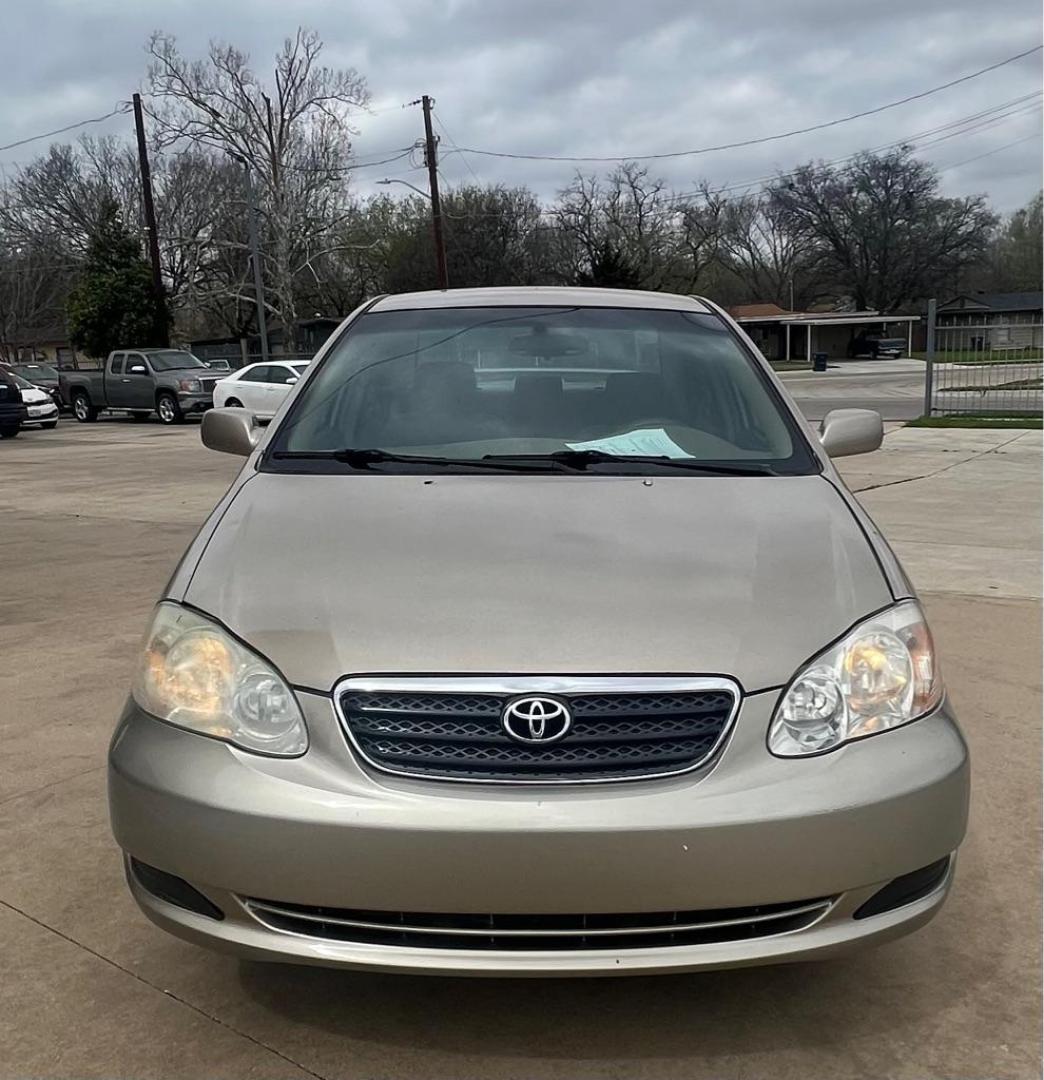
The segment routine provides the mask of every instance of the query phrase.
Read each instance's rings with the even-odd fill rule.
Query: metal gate
[[[994,417],[1040,415],[1042,407],[1042,377],[1044,353],[1044,331],[1039,313],[1004,313],[995,317],[981,312],[955,313],[938,317],[936,300],[928,303],[924,415],[964,415]]]

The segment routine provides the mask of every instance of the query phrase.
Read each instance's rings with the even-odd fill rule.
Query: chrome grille
[[[334,692],[345,733],[364,760],[381,770],[409,776],[477,782],[552,783],[620,780],[670,775],[694,769],[710,760],[724,739],[738,704],[738,688],[730,680],[689,678],[522,677],[502,680],[464,677],[431,679],[346,679]],[[558,741],[545,745],[514,740],[500,722],[506,705],[519,695],[548,693],[567,706],[572,716],[571,729]]]
[[[612,914],[459,914],[388,912],[323,907],[245,898],[246,909],[260,922],[275,930],[334,941],[436,949],[500,950],[576,950],[645,948],[711,944],[767,937],[806,928],[823,915],[834,901],[831,897],[742,908],[695,911]]]

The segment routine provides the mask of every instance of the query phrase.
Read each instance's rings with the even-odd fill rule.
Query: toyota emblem
[[[505,707],[502,716],[502,728],[512,738],[520,742],[545,744],[557,741],[567,735],[572,723],[572,716],[565,703],[554,698],[541,696],[526,696],[513,699]]]

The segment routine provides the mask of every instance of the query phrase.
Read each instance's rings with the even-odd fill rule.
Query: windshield
[[[807,446],[767,380],[720,318],[696,312],[601,308],[512,308],[428,309],[365,314],[334,347],[293,405],[267,450],[265,467],[290,471],[325,471],[335,454],[352,466],[344,450],[372,450],[361,467],[379,465],[379,456],[424,457],[429,468],[443,460],[475,466],[513,458],[533,464],[583,460],[595,470],[611,471],[618,460],[632,471],[658,472],[657,458],[677,466],[699,463],[788,473],[813,471],[816,467]],[[397,472],[409,462],[395,461]]]
[[[34,364],[30,365],[21,365],[13,366],[12,370],[21,376],[31,381],[42,379],[57,381],[59,377],[57,370],[48,365],[42,364]]]
[[[38,389],[34,384],[22,377],[18,372],[13,369],[8,369],[8,372],[13,382],[22,390],[29,390]]]
[[[184,351],[168,350],[148,353],[147,358],[154,372],[158,372],[194,368],[206,369],[206,365],[192,354]]]

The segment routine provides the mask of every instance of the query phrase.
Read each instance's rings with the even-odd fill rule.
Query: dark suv
[[[17,435],[22,424],[27,418],[27,409],[22,399],[20,388],[6,367],[0,365],[0,438],[11,438]]]

